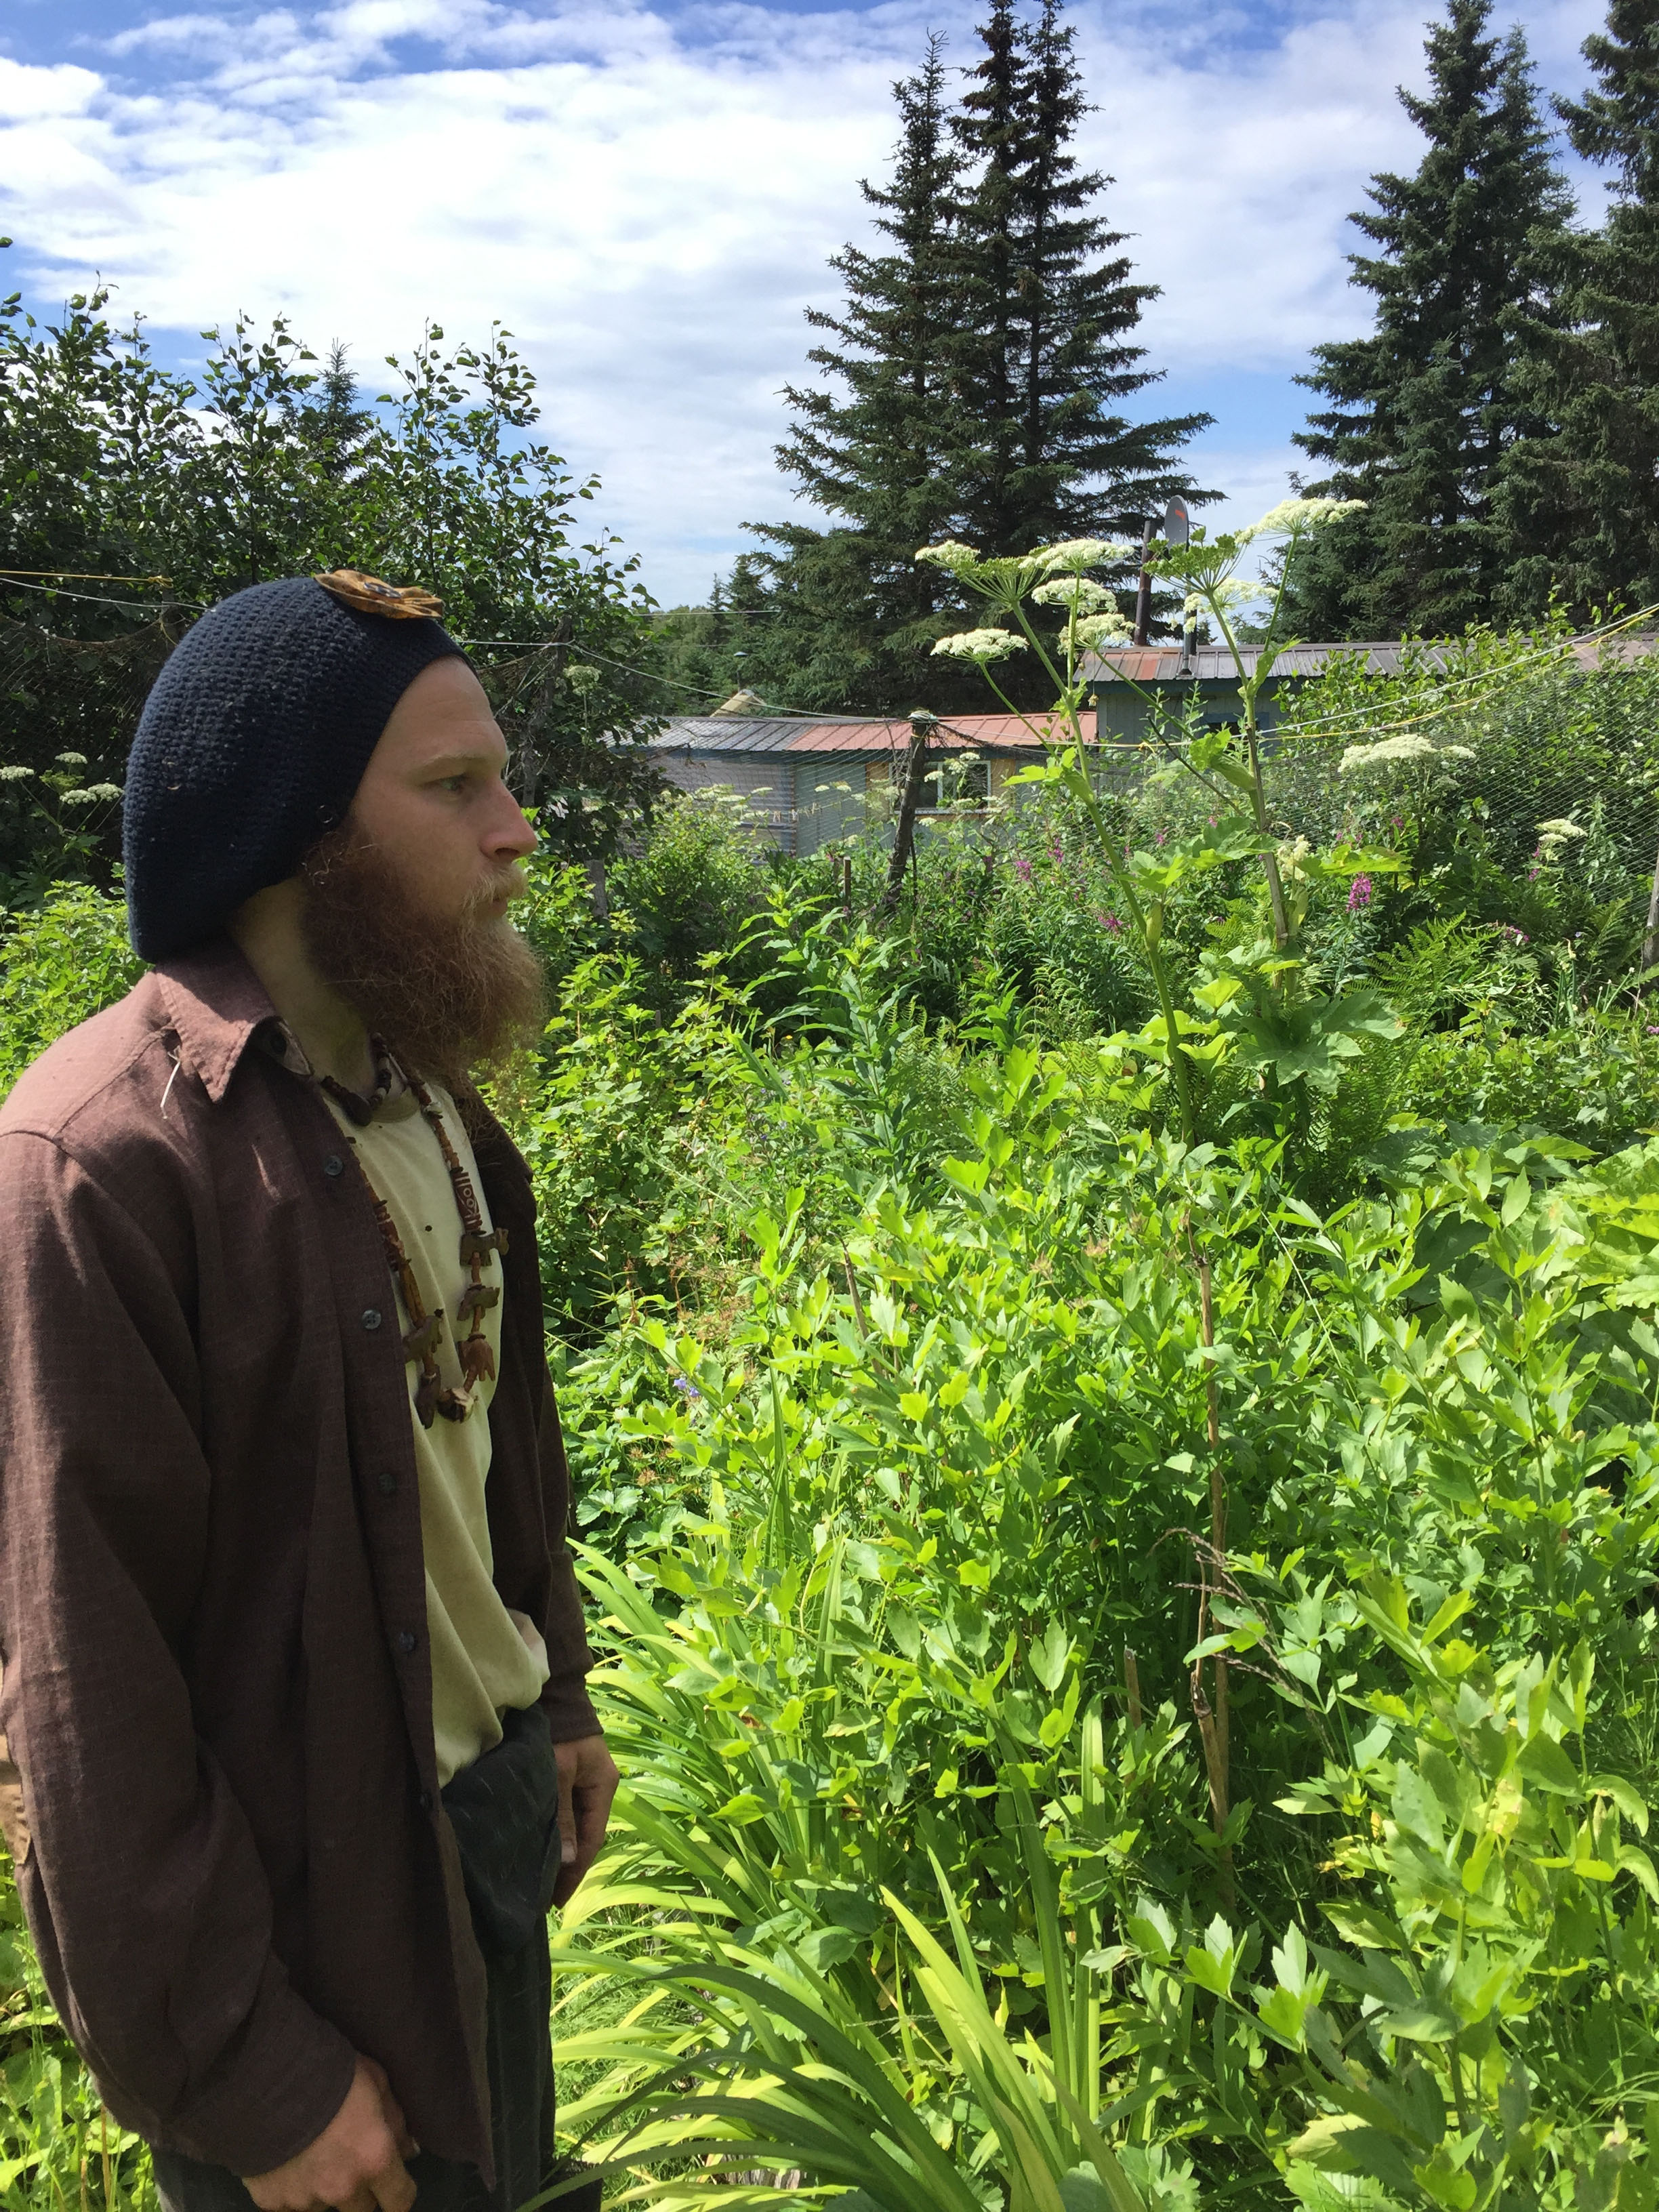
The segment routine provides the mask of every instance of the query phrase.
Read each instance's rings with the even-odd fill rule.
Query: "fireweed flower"
[[[1371,902],[1374,893],[1372,879],[1367,874],[1359,874],[1353,878],[1347,902],[1347,911],[1352,914],[1363,910]]]
[[[1020,855],[1016,858],[1014,865],[1016,873],[1022,880],[1029,881],[1032,875],[1032,864],[1029,858]]]

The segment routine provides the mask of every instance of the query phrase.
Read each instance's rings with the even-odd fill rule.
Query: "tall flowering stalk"
[[[1154,539],[1147,550],[1147,568],[1186,584],[1185,613],[1207,612],[1227,645],[1237,673],[1243,761],[1232,755],[1222,732],[1196,741],[1193,765],[1218,773],[1249,799],[1256,830],[1266,838],[1271,831],[1261,764],[1259,703],[1277,659],[1297,642],[1281,629],[1286,586],[1298,556],[1321,529],[1364,507],[1364,501],[1296,498],[1279,502],[1257,522],[1210,539],[1202,526],[1194,528],[1188,543],[1177,545]],[[1267,883],[1276,948],[1283,952],[1293,935],[1276,852],[1269,846],[1261,854]],[[1237,575],[1239,563],[1251,545],[1267,540],[1279,540],[1279,574],[1272,585]],[[1269,613],[1253,667],[1237,635],[1242,609],[1267,598]]]
[[[937,641],[934,653],[976,664],[1001,703],[1049,748],[1050,772],[1084,811],[1144,950],[1158,995],[1184,1141],[1197,1141],[1189,1073],[1171,987],[1160,947],[1164,897],[1144,898],[1133,866],[1108,823],[1086,765],[1080,714],[1085,687],[1079,667],[1084,652],[1128,641],[1130,633],[1110,590],[1088,575],[1088,570],[1138,555],[1139,550],[1125,543],[1081,538],[1035,550],[1030,554],[981,560],[969,546],[952,540],[919,550],[916,560],[942,568],[1019,627],[980,627]],[[994,672],[1000,661],[1033,651],[1057,690],[1055,713],[1065,725],[1066,740],[1055,748],[1050,729],[1040,729],[1008,697]],[[1029,617],[1027,602],[1064,609],[1066,619],[1060,640],[1063,672]]]

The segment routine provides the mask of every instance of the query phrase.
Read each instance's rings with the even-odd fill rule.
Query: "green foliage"
[[[56,2016],[30,1946],[9,1862],[0,1854],[0,2201],[12,2212],[78,2204],[103,2212],[153,2212],[157,2202],[147,2147],[110,2118]]]
[[[1605,33],[1592,33],[1582,49],[1596,83],[1582,99],[1556,103],[1575,153],[1610,170],[1611,204],[1599,229],[1568,234],[1550,257],[1562,312],[1528,331],[1518,380],[1536,420],[1505,459],[1498,506],[1518,554],[1508,595],[1511,606],[1536,608],[1554,594],[1578,611],[1622,600],[1644,605],[1659,599],[1659,418],[1655,404],[1654,312],[1659,302],[1659,166],[1655,158],[1659,90],[1650,20],[1642,0],[1610,0]]]
[[[710,957],[725,955],[726,972],[753,980],[757,965],[736,957],[747,926],[767,912],[769,886],[763,855],[738,796],[721,789],[669,799],[659,809],[649,838],[611,868],[608,887],[611,899],[626,909],[631,945],[646,969],[662,978],[670,1000],[679,999]]]
[[[0,924],[0,1097],[3,1097],[29,1063],[62,1033],[125,994],[143,967],[127,943],[125,906],[85,884],[63,884],[48,892],[38,910],[12,915]]]
[[[15,574],[0,590],[0,744],[7,762],[51,775],[56,756],[76,754],[90,787],[121,786],[127,746],[149,684],[196,611],[236,588],[269,578],[351,565],[437,591],[453,630],[471,641],[512,745],[516,789],[542,812],[547,842],[570,854],[606,850],[655,787],[654,772],[626,738],[648,729],[647,597],[602,529],[581,539],[583,506],[596,492],[533,434],[539,414],[534,379],[499,327],[482,343],[453,343],[432,324],[407,356],[387,356],[386,387],[364,406],[338,349],[324,369],[280,316],[264,334],[245,321],[204,333],[209,349],[198,385],[155,366],[138,319],[123,330],[108,319],[108,289],[72,296],[57,323],[42,327],[16,294],[0,302],[0,560]],[[40,819],[40,786],[0,790],[0,888],[26,902],[70,858],[94,878],[107,879],[113,815],[76,817],[74,838]],[[58,592],[36,571],[74,571]],[[94,850],[77,841],[88,827],[102,840]]]
[[[1404,2207],[1644,2203],[1653,1874],[1641,1844],[1652,1787],[1651,1583],[1659,1536],[1659,1342],[1650,1334],[1656,1178],[1645,1153],[1575,1173],[1569,1146],[1496,1141],[1396,1163],[1394,1191],[1322,1218],[1283,1188],[1272,1146],[1189,1152],[1137,1131],[1133,1085],[1004,1044],[968,1070],[963,1149],[939,1170],[890,1143],[825,1261],[796,1203],[756,1224],[746,1311],[714,1348],[648,1316],[636,1330],[628,1411],[615,1421],[616,1348],[570,1372],[566,1401],[578,1462],[614,1425],[678,1501],[622,1566],[594,1555],[586,1569],[605,1624],[600,1698],[629,1778],[617,1843],[559,1957],[572,1978],[619,1975],[635,1999],[622,2030],[574,2029],[568,2056],[594,2067],[569,2124],[636,2173],[688,2140],[727,2174],[798,2167],[887,2203],[933,2200],[848,2142],[915,2157],[884,2081],[992,2204],[1054,2176],[983,2072],[991,2020],[1005,2058],[1038,2081],[1098,2034],[1087,2081],[1128,2188],[1172,2208],[1218,2191],[1325,2208],[1358,2185]],[[1196,1731],[1140,1705],[1142,1682],[1185,1696],[1199,1615],[1189,1534],[1208,1498],[1205,1375],[1216,1376],[1228,1517],[1243,1539],[1211,1595],[1204,1650],[1230,1662],[1233,1770],[1248,1792],[1215,1832]],[[961,1932],[955,1966],[994,1993],[975,2041],[961,2037],[961,1990],[920,1971]],[[856,1129],[878,1128],[880,1103],[852,1079],[842,1099]],[[1206,1354],[1198,1254],[1210,1267],[1214,1352]],[[666,2203],[697,2197],[684,2173],[655,2185]]]

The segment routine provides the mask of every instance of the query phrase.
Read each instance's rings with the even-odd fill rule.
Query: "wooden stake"
[[[1126,1644],[1123,1652],[1123,1665],[1127,1693],[1128,1718],[1132,1730],[1138,1730],[1143,1726],[1143,1709],[1138,1669],[1137,1654]]]
[[[887,915],[894,910],[902,883],[905,868],[913,855],[915,817],[926,775],[929,741],[938,726],[937,717],[926,710],[917,709],[909,717],[912,732],[895,833],[895,842],[878,912]]]

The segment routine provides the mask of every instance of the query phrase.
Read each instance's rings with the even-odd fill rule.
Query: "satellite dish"
[[[1170,544],[1180,544],[1188,542],[1189,520],[1188,508],[1185,501],[1176,495],[1169,501],[1158,534]]]

